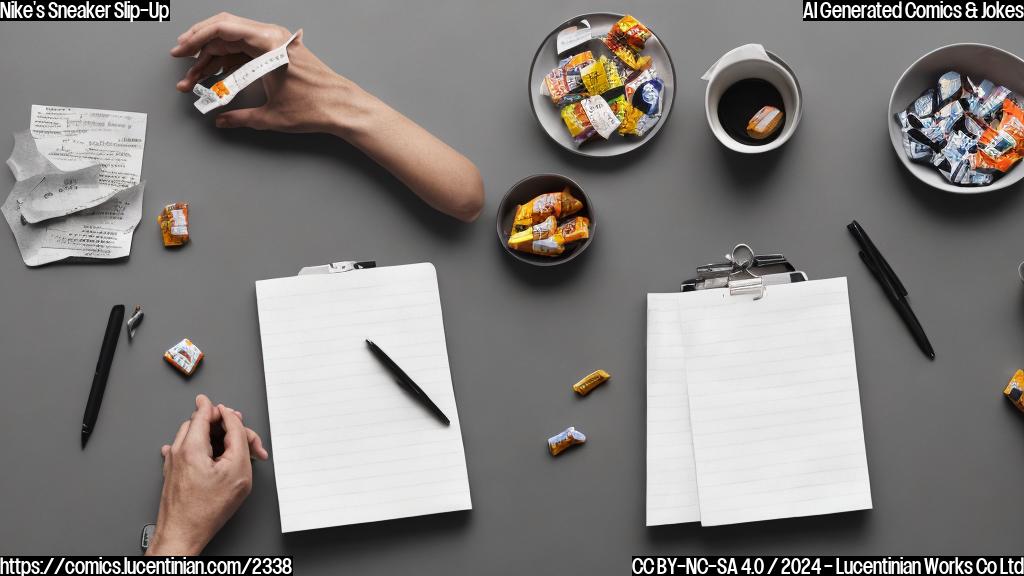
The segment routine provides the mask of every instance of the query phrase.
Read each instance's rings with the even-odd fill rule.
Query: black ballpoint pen
[[[368,347],[373,354],[396,378],[396,382],[419,400],[422,404],[428,408],[446,425],[450,425],[450,421],[447,417],[440,409],[410,377],[382,350],[373,342],[368,339],[366,341]]]
[[[915,340],[923,352],[931,359],[935,359],[935,353],[921,325],[906,299],[908,292],[891,267],[872,242],[863,228],[854,220],[847,227],[862,249],[859,256],[881,286],[883,290],[911,332]]]
[[[95,427],[99,411],[120,333],[120,326],[124,318],[125,310],[123,305],[117,304],[111,310],[102,345],[84,415],[81,434],[81,444],[84,448],[92,431]]]

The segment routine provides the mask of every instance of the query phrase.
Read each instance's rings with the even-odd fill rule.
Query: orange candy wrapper
[[[1024,111],[1012,99],[1008,99],[1003,102],[1003,114],[998,127],[987,127],[978,139],[978,150],[975,154],[974,159],[975,167],[994,169],[1004,172],[1008,171],[1024,154]]]
[[[183,202],[166,205],[158,216],[158,223],[161,229],[163,243],[165,247],[177,246],[181,246],[189,241],[188,220],[188,204]]]
[[[543,194],[533,198],[530,202],[518,206],[514,220],[513,233],[519,232],[544,221],[550,216],[558,218],[576,213],[583,208],[583,203],[571,195],[568,185],[562,191]]]
[[[569,243],[585,239],[589,237],[589,219],[582,216],[577,216],[567,221],[558,227],[557,234],[563,237],[565,243]]]

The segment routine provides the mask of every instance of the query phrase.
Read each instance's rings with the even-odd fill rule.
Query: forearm
[[[338,112],[332,116],[332,133],[354,145],[395,176],[428,204],[438,210],[466,222],[475,220],[483,208],[484,198],[483,182],[479,172],[471,161],[415,123],[359,87],[346,80],[337,93],[342,101],[332,107]]]

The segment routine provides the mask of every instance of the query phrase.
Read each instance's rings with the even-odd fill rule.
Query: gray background
[[[280,535],[272,464],[257,464],[254,492],[207,552],[292,554],[302,574],[477,573],[627,573],[632,554],[792,553],[897,554],[1019,552],[1024,513],[1018,499],[1024,471],[1024,420],[999,393],[1022,359],[1024,300],[1016,274],[1024,209],[1019,189],[978,197],[945,196],[918,185],[899,165],[886,136],[886,105],[892,85],[906,66],[929,49],[955,41],[987,41],[1024,54],[1019,24],[802,23],[799,1],[622,2],[609,6],[582,1],[442,2],[174,2],[171,23],[0,24],[0,134],[27,128],[32,103],[148,112],[145,213],[127,262],[25,268],[10,234],[0,244],[0,367],[0,553],[135,553],[140,527],[155,518],[161,483],[159,446],[170,439],[200,391],[245,412],[248,424],[267,437],[267,420],[253,282],[331,260],[369,257],[387,265],[431,260],[437,266],[474,504],[472,512]],[[742,240],[763,251],[783,251],[814,278],[849,275],[873,511],[716,528],[644,526],[645,293],[676,289],[680,280]],[[479,222],[465,226],[432,212],[386,173],[345,144],[327,137],[217,131],[173,85],[188,64],[167,56],[178,33],[216,8],[305,30],[306,43],[325,61],[470,156],[485,177],[488,203]],[[575,157],[550,142],[531,116],[525,79],[536,46],[557,23],[579,13],[608,8],[632,12],[655,29],[675,57],[678,95],[670,122],[649,146],[630,157],[603,161]],[[714,141],[703,116],[703,71],[729,48],[760,41],[794,67],[805,91],[805,116],[797,134],[777,155],[755,158],[733,157]],[[502,193],[522,176],[550,170],[579,179],[600,213],[600,234],[583,258],[555,270],[523,267],[501,252],[492,224]],[[844,224],[859,218],[900,274],[938,353],[936,362],[927,362],[862,264]],[[85,452],[78,447],[81,417],[109,307],[143,303],[147,316],[134,342],[121,338],[98,428]],[[181,251],[164,250],[155,220],[160,205],[189,200],[194,240]],[[186,381],[161,360],[161,352],[186,336],[208,353],[197,375]],[[553,460],[545,451],[545,438],[571,424],[591,438],[589,445]],[[570,393],[569,384],[596,367],[613,373],[613,381],[583,400]]]

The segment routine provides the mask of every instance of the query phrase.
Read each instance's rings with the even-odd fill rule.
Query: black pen
[[[919,321],[913,312],[907,299],[908,292],[885,258],[880,253],[863,228],[855,219],[847,227],[861,248],[859,256],[877,281],[911,332],[915,340],[923,352],[931,359],[935,359],[935,353]]]
[[[367,338],[366,342],[368,347],[373,354],[396,378],[396,382],[418,399],[422,404],[428,408],[446,425],[450,425],[450,421],[440,409],[410,377],[382,350],[373,342]]]
[[[83,450],[92,431],[95,427],[99,411],[120,333],[120,326],[124,318],[125,310],[123,305],[117,304],[111,310],[101,347],[100,353],[88,399],[83,420],[81,435],[81,443]]]

